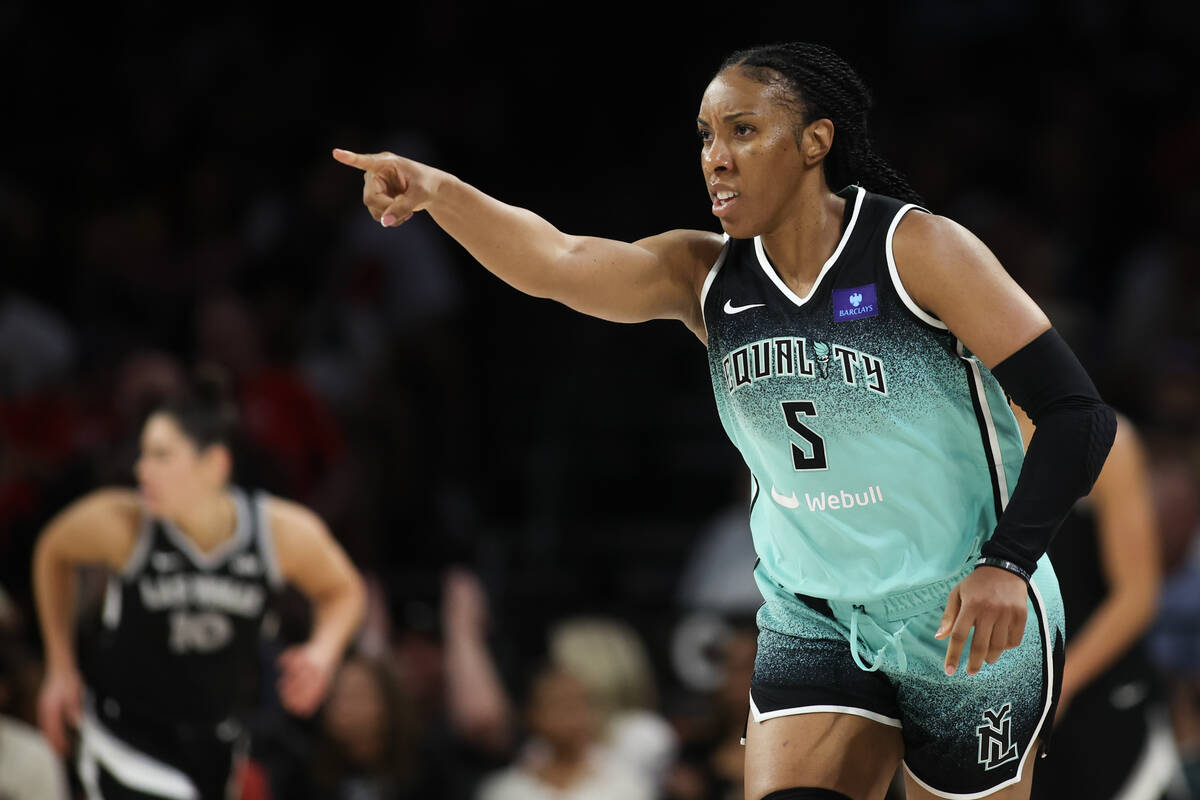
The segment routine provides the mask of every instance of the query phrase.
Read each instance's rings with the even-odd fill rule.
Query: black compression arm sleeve
[[[1101,399],[1092,381],[1064,340],[1052,327],[991,370],[1010,397],[1025,411],[1036,426],[1015,488],[991,539],[982,546],[982,555],[1009,560],[1031,573],[1075,501],[1089,493],[1105,461],[1116,432],[1115,414]]]

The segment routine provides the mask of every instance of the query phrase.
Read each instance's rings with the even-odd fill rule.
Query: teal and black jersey
[[[902,217],[916,207],[851,186],[838,193],[847,200],[843,235],[806,298],[786,287],[758,239],[729,239],[704,284],[702,299],[712,380],[721,422],[753,473],[751,527],[762,572],[788,591],[844,601],[880,598],[956,574],[991,534],[1020,472],[1023,450],[1018,427],[996,378],[935,318],[916,305],[901,285],[892,253],[892,237]]]

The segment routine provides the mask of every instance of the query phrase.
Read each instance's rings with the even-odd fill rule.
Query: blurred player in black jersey
[[[34,557],[35,596],[46,650],[47,674],[39,701],[39,723],[58,752],[69,751],[68,727],[78,729],[77,768],[88,798],[226,798],[236,762],[246,743],[240,718],[251,702],[259,668],[259,638],[270,595],[286,582],[294,584],[312,603],[314,624],[309,639],[281,654],[278,692],[285,709],[297,715],[310,715],[323,699],[344,650],[364,614],[362,579],[316,514],[296,503],[232,486],[231,444],[236,416],[219,380],[199,380],[192,395],[163,405],[144,422],[136,471],[139,491],[111,488],[95,491],[62,511],[41,534]],[[85,565],[105,566],[110,572],[97,648],[85,660],[76,658],[74,635],[76,568]]]
[[[1155,616],[1160,586],[1160,549],[1143,447],[1134,425],[1121,416],[1113,446],[1090,496],[1078,502],[1054,539],[1049,552],[1056,565],[1066,611],[1067,646],[1054,748],[1035,775],[1032,797],[1037,800],[1078,797],[1100,800],[1173,798],[1169,788],[1178,771],[1178,760],[1164,706],[1165,697],[1160,680],[1143,647],[1142,638]],[[1015,408],[1026,442],[1035,428],[1025,414]]]

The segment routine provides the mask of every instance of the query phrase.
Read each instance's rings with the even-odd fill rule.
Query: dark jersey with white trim
[[[891,246],[897,224],[914,206],[851,185],[838,194],[847,200],[843,235],[806,298],[797,296],[782,280],[759,239],[729,239],[705,283],[702,299],[713,388],[723,427],[748,464],[754,478],[751,527],[762,570],[788,590],[818,597],[847,600],[877,598],[956,574],[991,534],[1020,470],[1024,454],[1016,422],[996,379],[939,321],[917,306],[899,281]]]
[[[231,489],[237,518],[234,535],[207,554],[169,521],[147,517],[129,561],[121,574],[110,576],[98,634],[84,661],[85,681],[95,695],[141,717],[179,722],[216,722],[235,714],[252,700],[259,674],[259,640],[270,597],[282,585],[266,518],[266,496]]]

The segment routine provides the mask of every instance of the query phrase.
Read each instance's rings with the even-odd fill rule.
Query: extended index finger
[[[950,633],[944,666],[945,671],[947,675],[953,675],[959,667],[963,650],[971,634],[975,621],[973,617],[968,617],[964,610],[960,609]]]
[[[334,148],[332,152],[334,158],[341,163],[366,171],[370,170],[376,165],[378,160],[376,156],[357,153],[339,148]]]

